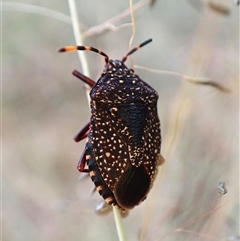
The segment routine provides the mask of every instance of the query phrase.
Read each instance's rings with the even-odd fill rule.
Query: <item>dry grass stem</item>
[[[109,30],[109,26],[112,26],[112,24],[130,15],[131,15],[131,11],[135,11],[143,6],[147,3],[148,3],[148,0],[140,0],[140,1],[132,6],[132,10],[129,8],[128,8],[122,12],[110,19],[109,19],[103,23],[95,26],[91,28],[90,27],[87,31],[83,32],[83,36],[85,37],[89,37],[97,34],[101,34],[107,30]],[[129,25],[131,24],[132,27],[132,23],[129,24]],[[122,25],[125,26],[126,28],[126,25]],[[119,28],[118,26],[117,28]]]
[[[134,68],[138,69],[142,69],[153,73],[164,75],[180,77],[190,83],[198,85],[206,85],[211,86],[223,92],[231,92],[230,89],[229,89],[214,81],[208,78],[202,77],[196,77],[188,76],[184,74],[176,72],[160,70],[150,68],[142,66],[136,65],[134,65]]]
[[[4,11],[16,11],[25,12],[33,14],[42,15],[48,17],[53,18],[62,22],[64,22],[70,24],[72,23],[70,17],[57,11],[53,10],[43,7],[31,4],[20,3],[16,2],[2,2],[2,6]]]

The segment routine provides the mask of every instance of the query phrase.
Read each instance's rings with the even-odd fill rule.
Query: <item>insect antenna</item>
[[[57,51],[60,52],[67,52],[79,50],[82,51],[86,50],[94,52],[99,54],[105,57],[105,62],[108,66],[109,62],[109,56],[103,52],[102,51],[90,46],[68,46],[61,48]]]
[[[139,45],[135,47],[131,50],[122,58],[122,62],[124,63],[129,55],[130,55],[139,49],[152,41],[152,39],[149,39],[145,41]]]

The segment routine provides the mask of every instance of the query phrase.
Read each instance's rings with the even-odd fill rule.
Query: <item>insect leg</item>
[[[87,123],[87,124],[76,133],[73,139],[76,141],[74,142],[78,142],[82,140],[87,137],[88,132],[90,124],[90,122]]]
[[[73,75],[80,79],[91,87],[92,87],[94,86],[96,82],[88,77],[84,75],[78,71],[77,70],[73,70],[72,73]]]
[[[85,149],[82,154],[80,158],[78,163],[77,168],[79,172],[85,172],[89,173],[90,172],[89,169],[85,169],[86,159],[86,149]]]

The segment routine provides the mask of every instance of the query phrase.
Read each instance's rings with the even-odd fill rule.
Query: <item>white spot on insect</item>
[[[119,110],[115,107],[114,107],[110,109],[111,113],[116,112]]]
[[[108,158],[111,154],[108,152],[105,153]]]
[[[119,80],[119,83],[124,83],[124,81],[123,80]]]
[[[116,97],[120,100],[122,100],[122,98],[120,96]],[[120,101],[119,103],[121,103]],[[120,92],[120,91],[119,90],[119,92]]]

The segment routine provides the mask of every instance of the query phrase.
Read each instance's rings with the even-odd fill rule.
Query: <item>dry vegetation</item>
[[[237,240],[239,233],[239,54],[238,6],[233,1],[227,0],[223,1],[179,0],[171,1],[157,0],[151,8],[148,1],[134,1],[138,8],[135,12],[136,33],[133,46],[151,37],[154,41],[140,50],[132,56],[133,64],[151,69],[136,68],[136,72],[147,82],[157,90],[160,96],[158,105],[162,132],[162,154],[166,160],[159,170],[158,178],[146,201],[129,213],[122,221],[127,240],[161,241],[217,241]],[[109,241],[118,240],[112,213],[100,217],[94,213],[94,207],[102,198],[96,193],[90,196],[93,185],[89,179],[79,179],[79,174],[76,169],[77,162],[85,143],[75,144],[71,138],[79,128],[88,121],[90,114],[83,84],[71,75],[72,68],[81,69],[76,53],[62,54],[57,53],[57,48],[75,43],[70,21],[67,1],[46,0],[22,1],[15,3],[11,1],[3,1],[2,26],[3,30],[2,47],[2,93],[3,101],[2,112],[3,120],[2,124],[3,150],[2,154],[3,194],[3,240],[34,241],[98,240]],[[85,44],[94,46],[109,54],[112,59],[121,58],[129,49],[128,44],[132,34],[131,19],[128,11],[129,1],[76,1]],[[104,64],[104,58],[88,51],[87,56],[91,78],[98,79]],[[231,91],[226,93],[210,86],[194,85],[185,80],[186,75],[189,80],[212,80]],[[228,193],[222,196],[217,192],[217,186],[220,181],[225,182]],[[185,77],[174,73],[183,73]]]

